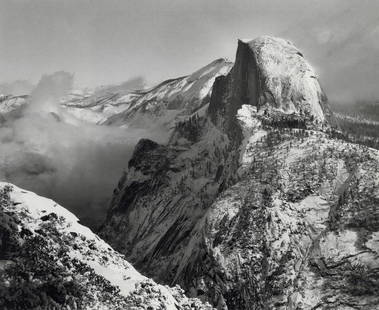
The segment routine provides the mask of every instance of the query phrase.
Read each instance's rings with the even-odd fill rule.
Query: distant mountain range
[[[61,99],[61,107],[79,120],[101,125],[145,127],[151,123],[164,125],[169,131],[174,126],[175,122],[195,112],[206,108],[209,102],[213,84],[216,77],[228,73],[233,64],[225,59],[218,59],[188,76],[167,80],[149,89],[135,89],[134,87],[143,85],[141,80],[132,81],[116,86],[110,86],[97,89],[93,91],[75,91]],[[21,109],[28,104],[28,95],[21,96],[3,95],[0,99],[0,115],[3,119],[19,113]]]

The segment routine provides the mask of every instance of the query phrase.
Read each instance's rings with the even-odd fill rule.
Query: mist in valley
[[[149,129],[139,129],[102,126],[86,123],[77,119],[60,107],[59,100],[71,91],[74,81],[74,75],[61,71],[48,75],[44,75],[31,93],[28,103],[21,113],[21,117],[14,119],[9,119],[0,126],[0,179],[50,198],[56,201],[75,213],[83,223],[95,228],[104,220],[108,202],[117,183],[132,154],[135,145],[141,137],[148,137],[158,141],[166,140],[167,134],[152,123]]]

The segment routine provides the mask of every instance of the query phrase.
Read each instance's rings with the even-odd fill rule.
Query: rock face
[[[334,127],[334,120],[313,70],[298,50],[288,41],[270,37],[263,37],[250,41],[239,41],[235,64],[227,76],[221,76],[216,79],[207,113],[203,115],[192,114],[187,120],[177,123],[168,145],[161,145],[149,140],[141,140],[126,171],[115,190],[106,221],[101,230],[101,235],[141,270],[154,278],[169,283],[180,283],[190,294],[209,301],[219,309],[378,309],[379,303],[379,152],[365,147],[345,142]]]
[[[160,285],[140,274],[118,253],[91,231],[78,223],[78,219],[68,211],[51,200],[36,195],[8,183],[0,183],[0,308],[5,309],[174,309],[211,309],[210,305],[205,305],[198,300],[187,298],[179,287],[172,288]]]

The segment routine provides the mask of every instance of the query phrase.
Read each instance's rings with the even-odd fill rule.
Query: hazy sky
[[[0,0],[0,82],[7,82],[18,79],[28,79],[37,83],[41,74],[62,70],[73,72],[78,86],[92,86],[120,82],[137,75],[142,75],[151,83],[164,79],[190,73],[219,57],[234,58],[238,38],[253,38],[263,34],[281,36],[292,40],[304,53],[306,57],[316,68],[329,97],[340,98],[379,97],[379,0],[277,0],[247,1],[229,0],[192,0],[188,1],[176,0],[102,0]]]

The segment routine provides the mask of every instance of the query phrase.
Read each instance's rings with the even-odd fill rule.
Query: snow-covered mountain
[[[212,309],[196,299],[188,299],[179,287],[172,288],[160,285],[136,271],[124,258],[90,230],[80,224],[74,215],[54,202],[8,183],[0,183],[0,309],[175,309]]]
[[[146,121],[152,121],[160,123],[171,129],[175,122],[196,112],[202,114],[204,113],[209,103],[213,84],[216,78],[227,74],[232,67],[233,63],[221,58],[216,60],[188,76],[167,80],[148,90],[143,91],[130,95],[123,111],[114,115],[102,123],[106,124],[119,125],[128,124],[132,126],[146,126]]]
[[[121,170],[126,166],[139,139],[150,138],[166,144],[176,123],[194,113],[203,113],[208,105],[213,83],[217,76],[228,73],[233,64],[223,59],[219,59],[190,75],[163,82],[151,89],[135,91],[135,87],[141,86],[143,81],[137,79],[118,85],[72,91],[67,95],[67,90],[72,88],[72,75],[64,72],[59,72],[43,77],[30,96],[0,96],[0,180],[11,182],[57,201],[76,214],[84,223],[92,228],[99,226],[105,217],[108,202],[112,195],[112,190],[121,174]]]
[[[77,90],[62,98],[60,103],[61,109],[79,120],[100,125],[129,126],[147,129],[149,122],[155,125],[162,125],[170,132],[175,122],[195,112],[200,113],[204,112],[209,103],[213,84],[216,77],[227,74],[231,68],[233,64],[225,59],[218,59],[187,76],[167,80],[149,89],[138,90],[130,88],[141,83],[125,83],[118,86],[113,86],[92,90]],[[0,97],[0,117],[5,118],[11,112],[20,114],[22,108],[28,104],[27,96],[13,96],[9,95]],[[72,122],[71,118],[67,121]]]
[[[83,120],[103,125],[124,126],[129,126],[146,128],[148,122],[158,123],[170,130],[176,121],[182,117],[187,116],[201,109],[205,109],[208,105],[214,80],[218,76],[227,74],[233,64],[223,59],[218,59],[188,76],[167,80],[150,89],[124,92],[122,89],[111,89],[108,91],[103,91],[99,94],[76,96],[72,95],[62,101],[62,105],[71,113]]]
[[[196,113],[176,124],[168,145],[160,145],[150,140],[141,140],[137,145],[128,170],[120,180],[113,197],[106,221],[101,230],[101,236],[122,253],[140,270],[157,280],[172,284],[179,283],[192,295],[209,301],[220,309],[378,309],[379,302],[379,151],[341,140],[325,96],[314,72],[301,53],[289,41],[265,36],[251,41],[245,40],[239,41],[235,64],[227,75],[216,78],[208,108],[202,113]]]

